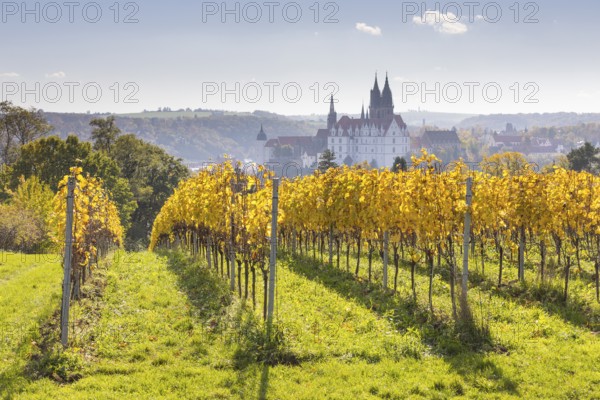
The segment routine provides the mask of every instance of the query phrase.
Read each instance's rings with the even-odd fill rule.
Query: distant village
[[[461,140],[456,128],[448,130],[427,129],[425,125],[417,135],[411,135],[401,115],[394,113],[393,96],[387,76],[382,90],[376,77],[369,96],[370,103],[367,109],[363,106],[359,117],[342,116],[338,118],[333,97],[330,100],[330,108],[327,120],[327,126],[319,129],[314,136],[273,136],[261,126],[252,152],[255,156],[253,161],[259,164],[272,163],[295,163],[303,168],[315,168],[322,154],[327,150],[333,153],[337,164],[344,165],[367,164],[374,168],[391,167],[398,156],[410,161],[411,155],[420,153],[422,149],[435,154],[446,163],[466,156],[464,144]],[[520,132],[508,121],[505,130],[501,132],[486,130],[480,140],[481,147],[485,147],[488,155],[505,152],[518,152],[534,160],[551,160],[572,150],[562,140],[529,136],[526,128]]]

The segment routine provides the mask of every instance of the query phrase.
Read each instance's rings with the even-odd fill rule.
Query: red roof
[[[319,129],[316,136],[318,138],[325,139],[329,137],[330,131],[327,129]]]

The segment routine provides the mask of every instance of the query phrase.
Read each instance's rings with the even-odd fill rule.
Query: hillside
[[[198,162],[210,160],[225,154],[229,154],[239,158],[251,157],[257,134],[262,123],[268,136],[314,135],[321,123],[306,121],[295,121],[274,114],[257,112],[250,114],[209,113],[205,112],[192,113],[164,112],[136,114],[116,117],[116,122],[123,133],[133,133],[144,140],[162,147],[169,153],[188,162]],[[64,137],[72,132],[84,140],[89,140],[91,130],[89,123],[91,119],[106,116],[95,114],[79,114],[45,113],[49,123],[54,126],[57,135]]]
[[[467,129],[477,127],[500,131],[504,130],[507,123],[512,123],[515,128],[519,130],[537,127],[561,127],[576,126],[581,124],[600,123],[600,114],[596,113],[582,114],[562,112],[564,113],[524,114],[500,114],[473,116],[465,119],[458,124],[457,128],[462,128]]]

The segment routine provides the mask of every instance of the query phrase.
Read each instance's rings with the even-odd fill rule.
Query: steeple
[[[267,141],[267,137],[263,129],[263,125],[261,123],[261,126],[259,134],[257,136],[257,141]]]
[[[376,118],[380,117],[379,116],[377,110],[380,106],[381,100],[381,93],[379,88],[377,74],[375,76],[375,81],[373,89],[371,90],[370,97],[370,107],[369,105],[370,113],[371,117]]]
[[[363,102],[361,113],[361,120],[364,120],[365,119],[365,115],[364,104]]]
[[[388,107],[393,107],[393,100],[388,78],[388,77],[386,72],[386,78],[384,88],[382,94],[382,99],[381,106]]]
[[[333,128],[337,122],[337,113],[335,112],[334,101],[333,95],[332,94],[330,101],[330,113],[329,111],[327,126],[328,126],[328,130],[334,129]]]

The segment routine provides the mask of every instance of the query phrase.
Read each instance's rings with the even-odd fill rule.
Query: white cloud
[[[577,93],[577,97],[583,98],[586,99],[592,99],[598,97],[600,97],[600,91],[592,92],[585,90],[581,90]]]
[[[359,22],[360,23],[356,23],[356,29],[364,33],[366,33],[375,36],[380,36],[382,35],[382,31],[380,27],[376,26],[374,27],[370,26],[365,23]]]
[[[15,78],[21,76],[18,73],[14,72],[3,72],[5,73],[0,73],[0,77],[3,78]]]
[[[433,27],[435,31],[444,34],[453,35],[466,33],[468,30],[468,26],[461,22],[459,18],[454,14],[449,12],[444,14],[436,10],[434,11],[426,11],[423,17],[417,16],[413,16],[413,23],[423,26],[425,25]]]
[[[64,78],[66,77],[66,73],[62,71],[57,71],[59,72],[49,73],[48,73],[44,76],[47,78],[60,78],[58,79]]]

